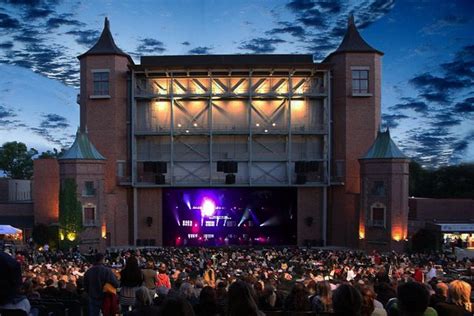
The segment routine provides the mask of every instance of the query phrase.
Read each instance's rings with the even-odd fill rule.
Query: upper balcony
[[[183,78],[139,78],[136,80],[135,93],[135,97],[139,99],[167,99],[171,98],[180,99],[198,99],[202,98],[225,99],[252,98],[256,99],[263,98],[314,97],[322,97],[327,96],[327,88],[323,76],[298,77],[272,77],[207,77],[191,78],[187,77]]]

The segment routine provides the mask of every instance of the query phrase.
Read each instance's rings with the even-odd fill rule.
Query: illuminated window
[[[95,206],[88,205],[84,207],[83,208],[83,225],[86,226],[92,226],[96,225],[96,210]]]
[[[94,71],[93,74],[93,95],[96,96],[108,96],[109,94],[109,72],[107,71]]]
[[[369,81],[368,77],[369,73],[369,70],[358,70],[353,69],[352,72],[352,90],[353,94],[368,94],[369,92]]]

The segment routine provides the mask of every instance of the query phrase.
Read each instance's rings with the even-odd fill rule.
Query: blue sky
[[[361,33],[368,43],[385,53],[383,60],[382,108],[384,125],[390,127],[393,138],[406,153],[428,166],[474,161],[474,1],[407,1],[375,0],[359,1],[267,0],[231,1],[226,0],[202,1],[71,1],[49,0],[0,0],[0,143],[16,140],[24,142],[40,151],[67,146],[71,143],[79,121],[79,110],[76,101],[78,78],[78,62],[76,57],[92,46],[102,30],[104,17],[109,17],[116,44],[138,61],[139,55],[279,53],[312,53],[318,61],[337,47],[344,33],[348,15],[352,12]]]

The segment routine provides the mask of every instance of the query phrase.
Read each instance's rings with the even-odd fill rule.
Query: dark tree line
[[[425,169],[418,163],[414,161],[410,163],[410,171],[409,196],[433,198],[469,198],[474,199],[474,163],[463,164],[451,166],[446,166],[435,169]]]

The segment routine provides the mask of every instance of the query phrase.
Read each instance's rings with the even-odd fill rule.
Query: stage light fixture
[[[216,207],[214,202],[212,200],[208,199],[204,199],[204,201],[201,207],[201,212],[202,216],[204,216],[209,217],[214,215]]]

